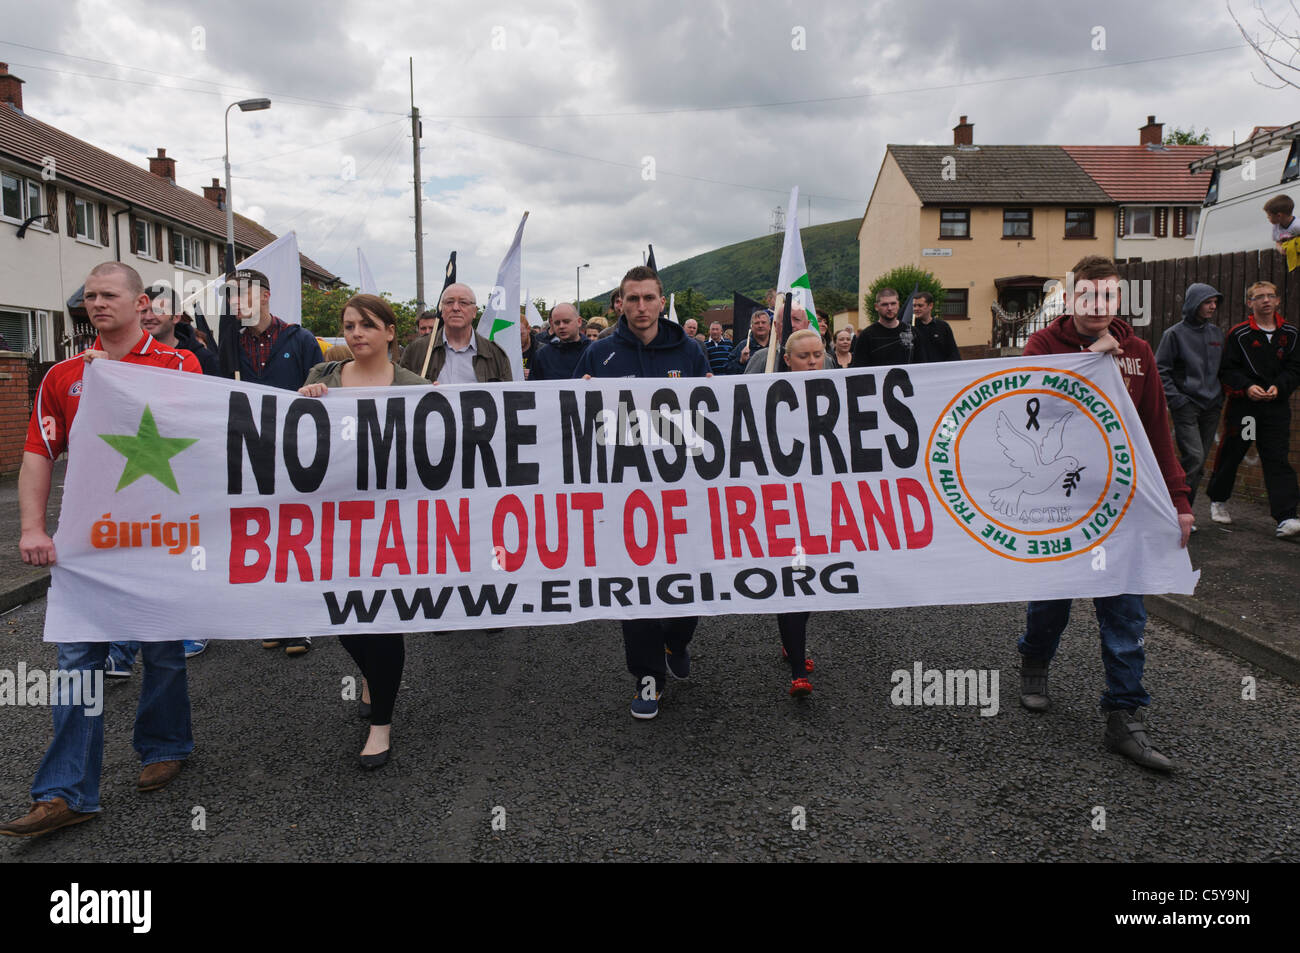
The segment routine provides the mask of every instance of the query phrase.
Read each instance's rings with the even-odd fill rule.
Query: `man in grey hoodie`
[[[1165,331],[1156,350],[1156,361],[1174,423],[1174,433],[1190,493],[1189,502],[1194,500],[1208,454],[1213,446],[1223,403],[1223,395],[1218,375],[1223,352],[1224,334],[1215,323],[1216,312],[1224,297],[1208,284],[1193,283],[1186,289],[1182,311],[1183,320]]]

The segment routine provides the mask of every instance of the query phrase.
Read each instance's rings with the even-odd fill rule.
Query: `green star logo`
[[[169,460],[196,442],[198,438],[184,438],[164,437],[160,435],[150,407],[146,404],[136,435],[100,434],[101,439],[126,458],[127,462],[115,492],[121,490],[143,476],[152,476],[160,483],[175,493],[180,493]]]

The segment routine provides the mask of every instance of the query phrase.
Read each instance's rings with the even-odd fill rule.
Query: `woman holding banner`
[[[353,359],[316,364],[299,393],[308,397],[323,397],[333,388],[402,385],[420,386],[429,384],[423,377],[396,364],[392,359],[397,319],[388,303],[381,296],[358,294],[349,299],[342,311],[343,334]],[[399,634],[346,634],[340,636],[340,642],[362,671],[363,679],[359,713],[370,720],[369,736],[360,754],[362,768],[372,770],[385,765],[391,753],[391,721],[405,660],[404,638]]]

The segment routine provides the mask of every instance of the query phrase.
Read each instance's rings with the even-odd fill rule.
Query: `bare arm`
[[[55,561],[55,550],[53,541],[46,531],[46,512],[51,486],[54,461],[41,454],[24,452],[18,482],[18,491],[21,527],[20,552],[24,562],[36,566],[52,565]]]

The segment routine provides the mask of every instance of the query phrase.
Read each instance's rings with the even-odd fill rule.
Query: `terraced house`
[[[210,281],[221,273],[226,232],[225,191],[216,178],[198,194],[176,185],[176,160],[162,148],[147,158],[147,168],[114,156],[23,112],[22,81],[0,62],[0,331],[10,350],[29,353],[42,364],[62,359],[94,340],[94,332],[76,301],[82,280],[93,265],[112,258],[135,266],[147,283],[164,280],[181,287],[196,280]],[[250,219],[236,214],[234,229],[237,261],[272,242],[277,236]],[[300,256],[302,281],[325,289],[340,280],[308,257]]]

